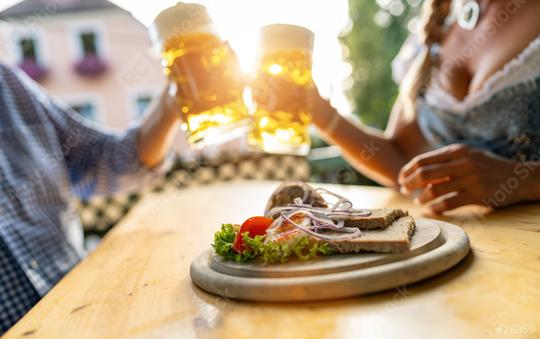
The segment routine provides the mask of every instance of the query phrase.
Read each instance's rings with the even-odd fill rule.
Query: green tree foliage
[[[420,0],[349,0],[350,8],[350,16],[353,24],[351,30],[342,37],[342,41],[348,50],[347,57],[353,68],[352,77],[352,86],[348,93],[357,114],[365,124],[384,129],[393,104],[399,90],[391,78],[391,62],[409,33],[408,26],[413,24],[410,20],[417,14]]]
[[[414,18],[418,13],[421,0],[349,0],[352,27],[341,39],[347,50],[346,57],[353,68],[350,81],[352,85],[348,93],[357,114],[364,123],[381,129],[385,128],[391,108],[398,93],[398,89],[391,77],[391,63],[409,33],[409,27],[414,25]],[[340,156],[330,156],[311,159],[311,181],[347,184],[360,184],[365,185],[376,184],[358,172]],[[313,139],[313,148],[323,147],[327,144],[316,136]]]

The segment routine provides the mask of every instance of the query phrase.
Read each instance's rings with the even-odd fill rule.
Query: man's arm
[[[36,110],[43,113],[56,135],[61,158],[56,160],[65,162],[74,192],[83,200],[93,195],[107,195],[122,191],[136,191],[152,185],[161,175],[166,173],[173,163],[174,154],[169,151],[174,134],[179,125],[174,110],[173,99],[168,99],[166,92],[162,95],[161,100],[153,106],[152,112],[142,123],[137,122],[124,133],[115,133],[83,118],[66,105],[51,98],[36,84],[21,72],[15,70],[14,74],[27,92],[37,104]]]
[[[164,90],[162,94],[160,100],[155,102],[150,109],[150,113],[144,121],[140,129],[137,143],[138,155],[141,162],[149,168],[156,166],[164,160],[171,146],[172,142],[180,124],[179,116],[174,98],[170,95],[168,90]]]

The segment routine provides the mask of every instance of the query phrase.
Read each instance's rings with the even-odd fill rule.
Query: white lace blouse
[[[484,83],[481,89],[470,94],[460,101],[433,81],[417,100],[417,121],[422,134],[434,148],[454,143],[464,143],[472,147],[485,149],[508,158],[523,160],[531,159],[540,160],[540,36],[538,36],[517,56],[506,64],[503,68],[489,77]],[[413,36],[408,39],[392,64],[394,80],[399,84],[420,49]]]
[[[490,98],[494,94],[503,89],[517,84],[522,82],[526,82],[540,77],[540,35],[533,40],[529,44],[520,54],[505,64],[503,68],[490,76],[484,83],[482,89],[466,96],[463,100],[459,100],[449,93],[436,82],[432,82],[425,94],[425,99],[428,104],[434,107],[451,111],[457,113],[463,113],[481,104]],[[416,37],[412,34],[403,45],[398,54],[392,63],[392,73],[394,81],[399,85],[420,49]]]

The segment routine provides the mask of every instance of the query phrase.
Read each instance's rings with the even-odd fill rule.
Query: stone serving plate
[[[447,270],[462,260],[469,251],[469,239],[466,233],[456,225],[431,219],[416,219],[416,232],[411,239],[411,246],[408,252],[397,254],[384,254],[366,253],[346,255],[333,255],[306,262],[294,261],[284,264],[236,263],[225,260],[214,254],[213,249],[209,249],[198,256],[191,264],[190,273],[192,281],[201,288],[211,293],[231,298],[255,301],[282,302],[290,302],[324,300],[349,297],[391,289],[425,279]]]

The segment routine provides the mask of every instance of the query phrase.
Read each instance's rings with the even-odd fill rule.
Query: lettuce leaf
[[[243,234],[244,241],[250,248],[258,259],[265,263],[284,263],[292,257],[297,257],[299,260],[304,261],[314,259],[319,255],[327,255],[333,253],[329,247],[328,244],[311,243],[307,237],[303,237],[296,240],[292,244],[269,242],[264,242],[264,236],[257,236],[251,239],[247,234]]]
[[[231,224],[223,224],[220,231],[219,231],[214,234],[214,242],[212,245],[216,253],[226,259],[231,260],[237,262],[244,262],[254,258],[253,253],[251,252],[244,251],[244,253],[238,253],[232,248],[236,235],[237,229]]]
[[[325,255],[333,253],[327,244],[311,243],[307,237],[300,238],[290,244],[270,242],[264,242],[265,236],[259,235],[251,239],[246,231],[243,235],[243,239],[247,249],[240,254],[235,251],[232,247],[237,232],[232,224],[223,224],[220,231],[215,233],[213,246],[217,254],[229,260],[237,262],[243,262],[256,259],[266,263],[283,263],[287,261],[292,257],[296,257],[302,261],[313,259],[320,255]]]

